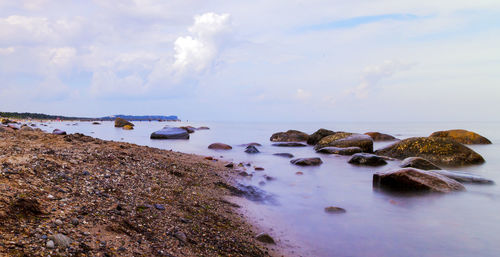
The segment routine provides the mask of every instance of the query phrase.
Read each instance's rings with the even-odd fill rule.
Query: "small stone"
[[[268,234],[266,233],[262,233],[258,235],[257,234],[256,238],[258,241],[268,244],[275,244],[275,243],[274,239]]]
[[[187,243],[187,239],[186,235],[182,232],[180,231],[178,231],[174,233],[174,237],[175,237],[180,241],[184,243]]]
[[[298,175],[303,175],[304,173],[300,171],[299,171],[294,174]]]
[[[325,212],[330,213],[344,213],[347,211],[344,209],[339,207],[332,206],[324,208]]]
[[[257,171],[262,171],[265,169],[261,167],[255,167],[253,168]]]
[[[59,219],[56,219],[55,222],[56,225],[60,226],[64,223]]]
[[[49,236],[49,240],[50,238],[55,244],[55,245],[59,246],[63,248],[66,248],[70,246],[72,240],[68,237],[62,234],[54,234],[56,235]]]
[[[154,207],[159,210],[165,210],[165,209],[164,205],[160,204],[154,204]]]
[[[46,246],[47,248],[52,249],[56,246],[55,245],[54,241],[50,240],[48,242],[47,240]]]
[[[71,222],[74,226],[77,226],[79,224],[79,220],[77,218],[73,218],[72,217]]]
[[[224,166],[228,168],[233,168],[234,166],[234,164],[233,163],[229,163]]]
[[[87,176],[91,174],[87,171],[83,171],[82,174],[83,176]]]

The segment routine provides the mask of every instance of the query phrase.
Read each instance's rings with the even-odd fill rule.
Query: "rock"
[[[254,146],[253,145],[249,145],[246,149],[245,152],[248,153],[253,154],[261,152]]]
[[[254,167],[254,170],[259,171],[261,171],[266,170],[264,168],[260,167]]]
[[[300,158],[291,160],[290,162],[293,164],[301,166],[317,166],[323,163],[321,159],[316,157],[312,158]]]
[[[302,143],[294,142],[282,142],[280,143],[276,143],[272,144],[272,146],[281,147],[305,147],[306,145]]]
[[[373,153],[373,141],[371,137],[366,135],[348,133],[340,132],[333,135],[328,136],[322,139],[318,143],[315,147],[315,151],[325,147],[339,147],[343,148],[350,147],[357,147],[361,148],[363,152]]]
[[[258,235],[257,234],[256,238],[258,241],[268,244],[275,244],[275,243],[274,239],[268,234],[266,233],[262,233]]]
[[[165,206],[161,204],[154,204],[154,207],[158,210],[165,210]]]
[[[272,181],[276,180],[276,178],[268,175],[264,175],[263,177],[268,181]]]
[[[411,168],[405,168],[401,169],[398,169],[387,172],[374,173],[373,178],[373,183],[374,187],[379,187],[399,191],[421,191],[440,192],[442,193],[454,191],[461,191],[465,190],[465,187],[457,181],[431,171],[427,171]]]
[[[71,220],[71,224],[75,226],[79,225],[79,221],[78,218],[72,218]]]
[[[52,134],[57,135],[65,135],[67,134],[66,131],[63,131],[58,129],[54,129],[52,133]]]
[[[181,231],[177,231],[174,233],[174,237],[178,239],[180,241],[185,244],[186,242],[187,244],[187,236]]]
[[[130,122],[124,119],[117,117],[115,120],[115,125],[113,126],[118,127],[123,127],[127,125],[133,126],[135,125]]]
[[[300,171],[299,171],[294,174],[298,175],[303,175],[304,173]]]
[[[209,149],[222,150],[229,150],[233,148],[229,145],[222,143],[213,143],[208,146]]]
[[[293,158],[294,156],[293,154],[287,153],[275,153],[272,155],[288,158]]]
[[[386,165],[387,163],[384,158],[373,154],[363,153],[355,153],[351,158],[348,162],[348,163],[358,165],[375,166],[379,166]]]
[[[92,122],[92,125],[101,125],[101,123],[97,122]]]
[[[180,128],[174,127],[164,127],[163,129],[152,133],[150,137],[152,139],[189,139],[189,133],[185,130]]]
[[[191,126],[182,126],[179,128],[185,129],[189,134],[190,132],[190,134],[195,132],[196,128],[195,128]]]
[[[234,166],[234,164],[232,162],[227,164],[224,166],[228,168],[233,168]]]
[[[494,181],[490,180],[474,174],[463,172],[450,171],[442,170],[433,170],[432,172],[442,175],[457,181],[459,182],[466,183],[487,184],[494,184]]]
[[[439,137],[450,138],[460,143],[465,144],[491,144],[491,141],[484,137],[474,132],[469,131],[461,129],[455,129],[457,130],[438,131],[431,134],[430,137]]]
[[[327,136],[335,134],[335,132],[333,131],[321,128],[312,134],[308,136],[307,144],[311,145],[315,145],[323,138]]]
[[[133,126],[129,125],[126,125],[122,127],[124,128],[122,129],[127,130],[133,130]]]
[[[387,134],[385,134],[378,132],[367,132],[363,134],[370,136],[373,140],[374,141],[387,141],[398,140],[395,137]]]
[[[315,152],[321,153],[332,154],[347,155],[351,155],[362,152],[362,149],[358,147],[347,147],[343,148],[339,147],[324,147],[319,149]]]
[[[1,118],[0,121],[1,124],[4,124],[15,123],[15,122],[6,118]]]
[[[69,247],[72,241],[70,238],[62,234],[54,234],[56,235],[49,236],[49,239],[54,241],[55,245],[62,248],[66,248]]]
[[[47,240],[46,247],[50,249],[51,249],[55,248],[55,244],[54,241],[50,240],[48,242]]]
[[[441,170],[441,168],[440,168],[431,162],[423,158],[419,157],[409,157],[405,159],[401,163],[400,167],[405,168],[414,168],[424,170]]]
[[[483,157],[469,148],[449,138],[431,137],[415,137],[402,140],[386,147],[376,151],[375,154],[385,156],[387,156],[399,159],[404,159],[408,157],[420,157],[428,160],[434,163],[449,166],[455,166],[485,163]]]
[[[242,146],[245,147],[252,146],[263,146],[259,143],[251,142],[253,143],[242,144],[238,146]]]
[[[295,130],[289,130],[285,132],[279,132],[274,134],[270,137],[270,141],[277,142],[298,142],[307,141],[309,136],[309,135],[303,132]]]
[[[208,130],[211,128],[204,126],[197,128],[197,130]]]
[[[241,176],[246,177],[251,176],[253,176],[245,171],[240,171],[238,174]]]
[[[344,213],[347,211],[344,209],[339,207],[329,206],[331,207],[327,207],[323,210],[326,212],[332,214],[340,213]]]
[[[28,126],[22,126],[20,129],[20,131],[34,131],[34,129]]]
[[[63,223],[60,219],[56,219],[54,223],[59,226],[63,225]]]

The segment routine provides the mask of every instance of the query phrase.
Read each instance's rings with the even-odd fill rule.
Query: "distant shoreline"
[[[121,115],[123,114],[100,117],[71,117],[59,115],[53,115],[38,113],[32,113],[26,112],[22,113],[16,112],[0,112],[0,118],[5,118],[23,120],[41,120],[45,121],[48,120],[81,121],[83,122],[88,121],[112,121],[119,117],[120,118],[131,121],[181,121],[177,116],[173,115],[166,116],[162,115]]]

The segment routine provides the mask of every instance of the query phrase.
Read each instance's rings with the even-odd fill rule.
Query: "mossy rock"
[[[289,131],[275,133],[270,137],[270,141],[277,142],[300,142],[307,141],[309,136],[309,135],[303,132],[296,130],[287,130]]]
[[[430,137],[435,137],[450,138],[460,143],[465,144],[491,144],[491,141],[484,137],[474,132],[461,129],[454,129],[456,130],[439,131],[435,132],[430,135]]]
[[[433,137],[415,137],[411,138],[405,139],[376,151],[375,154],[400,159],[404,159],[410,157],[420,157],[437,164],[448,166],[458,166],[484,163],[484,158],[473,150],[449,138]]]
[[[124,128],[122,129],[127,130],[133,130],[133,126],[129,125],[126,125],[122,127]]]
[[[312,134],[308,136],[307,144],[312,145],[314,145],[318,143],[322,138],[335,134],[335,132],[333,131],[321,128]]]
[[[118,118],[115,119],[115,127],[123,127],[127,125],[133,126],[135,125],[130,122],[124,119],[118,117]]]
[[[339,132],[335,134],[325,137],[319,141],[315,148],[316,152],[317,151],[325,147],[337,147],[344,148],[353,147],[357,147],[361,148],[363,152],[367,152],[369,153],[373,152],[373,141],[371,137],[366,135],[356,134],[344,132]]]
[[[375,141],[389,141],[398,140],[394,136],[378,132],[367,132],[363,134],[370,136]]]

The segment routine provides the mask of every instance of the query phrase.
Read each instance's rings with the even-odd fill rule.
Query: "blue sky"
[[[76,116],[102,116],[119,113],[177,115],[183,119],[197,120],[271,121],[498,121],[497,112],[500,106],[500,1],[429,1],[326,1],[318,0],[300,1],[194,1],[111,0],[81,1],[34,0],[18,1],[0,0],[0,110],[37,112]]]

